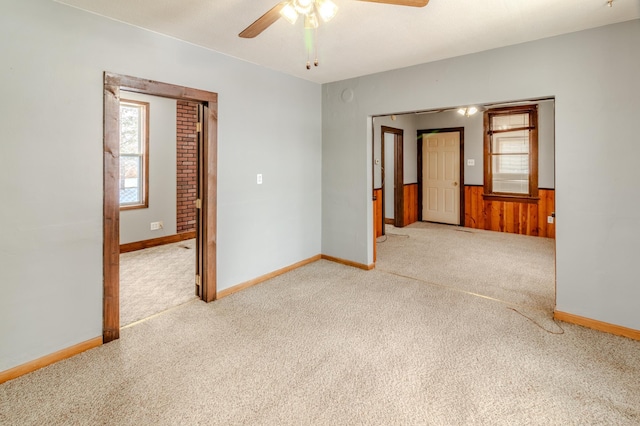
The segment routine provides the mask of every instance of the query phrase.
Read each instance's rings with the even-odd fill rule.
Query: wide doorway
[[[194,293],[202,300],[209,302],[216,299],[216,215],[217,161],[217,93],[105,72],[104,79],[104,200],[103,224],[104,234],[103,264],[104,270],[103,323],[103,339],[105,343],[118,338],[120,334],[120,278],[121,178],[120,169],[121,165],[120,126],[122,93],[147,95],[174,100],[193,102],[198,104],[197,142],[198,148],[197,155],[194,159],[197,179],[196,220],[195,238],[193,242],[184,241],[182,250],[195,250],[193,274]],[[162,223],[151,223],[151,229],[162,227]],[[144,199],[137,204],[144,208],[146,203]],[[140,184],[140,192],[145,194],[144,184]],[[122,151],[122,156],[125,160],[129,152]]]
[[[551,314],[555,305],[555,102],[553,98],[537,99],[459,107],[373,117],[373,218],[380,218],[383,207],[379,201],[381,167],[376,159],[380,151],[378,129],[390,124],[404,131],[404,173],[397,178],[402,183],[404,196],[399,213],[405,220],[399,225],[386,223],[384,233],[374,227],[374,252],[376,269],[425,283],[497,300],[506,304]],[[522,173],[528,171],[531,177],[529,181],[537,191],[521,197],[497,193],[487,194],[486,182],[522,181]],[[524,110],[537,111],[536,117],[524,125],[507,115],[507,110]],[[512,136],[513,131],[537,133],[537,143],[525,144],[521,135]],[[493,128],[487,127],[487,118],[498,116]]]

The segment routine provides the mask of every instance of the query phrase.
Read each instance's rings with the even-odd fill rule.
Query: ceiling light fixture
[[[294,25],[297,20],[298,16],[298,14],[293,6],[289,3],[288,3],[281,9],[280,14],[281,16],[290,23]]]
[[[458,109],[457,112],[461,115],[468,117],[477,113],[479,109],[478,108],[474,106],[469,106],[471,107],[463,107]]]
[[[289,0],[280,11],[281,16],[285,18],[289,22],[294,25],[297,20],[299,14],[305,16],[305,22],[309,21],[313,22],[313,26],[310,28],[317,28],[318,24],[317,15],[325,22],[330,21],[336,14],[338,9],[337,5],[330,0]],[[306,23],[304,28],[308,28]]]
[[[330,0],[316,0],[315,2],[318,13],[325,23],[329,21],[337,14],[338,9],[337,5]]]
[[[325,22],[329,21],[336,15],[338,8],[336,4],[331,0],[289,0],[280,11],[280,15],[290,23],[295,24],[299,15],[303,15],[304,19],[304,24],[305,30],[317,30],[319,23],[318,16]],[[307,48],[308,58],[306,66],[307,70],[311,68],[309,57],[314,44],[315,45],[316,57],[313,64],[318,67],[317,50],[317,32],[315,35],[315,43],[308,43]]]

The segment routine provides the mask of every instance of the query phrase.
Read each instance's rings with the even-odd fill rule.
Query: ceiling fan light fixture
[[[318,16],[326,23],[336,15],[338,9],[337,5],[330,0],[289,0],[281,9],[279,13],[284,18],[290,23],[293,24],[297,21],[298,15],[303,15],[305,19],[305,28],[317,28],[319,23]]]
[[[318,19],[315,13],[311,12],[311,13],[305,15],[305,29],[314,29],[318,27],[319,25]]]
[[[336,4],[330,0],[316,0],[315,2],[317,11],[320,16],[324,22],[328,22],[337,14],[338,8]]]
[[[313,12],[314,2],[314,0],[290,0],[292,1],[288,4],[291,4],[299,14],[306,15]]]
[[[291,4],[292,3],[287,3],[280,11],[280,15],[291,24],[295,24],[297,20],[298,16],[298,14],[296,10]]]

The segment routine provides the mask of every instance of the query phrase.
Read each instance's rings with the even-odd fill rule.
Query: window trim
[[[539,199],[538,194],[538,108],[537,104],[531,104],[527,105],[514,106],[490,109],[484,112],[484,191],[483,198],[487,200],[533,203]],[[491,136],[496,132],[491,129],[491,120],[493,116],[501,115],[520,114],[523,113],[529,113],[529,126],[520,128],[510,129],[507,131],[529,129],[529,190],[528,194],[497,192],[493,192],[493,173],[491,147]]]
[[[149,207],[149,135],[149,119],[150,115],[149,108],[150,103],[140,101],[121,98],[119,102],[119,107],[123,104],[135,105],[141,107],[144,116],[142,122],[143,141],[142,142],[142,152],[140,156],[142,163],[141,170],[143,175],[141,179],[142,187],[142,203],[119,205],[121,211],[126,210],[143,209]],[[124,156],[121,152],[120,157]]]

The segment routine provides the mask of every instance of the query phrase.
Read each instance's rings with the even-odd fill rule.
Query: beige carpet
[[[534,237],[422,222],[417,222],[404,228],[396,228],[387,224],[385,229],[386,235],[378,239],[378,250],[377,269],[423,280],[429,283],[446,286],[495,298],[516,305],[552,312],[555,306],[555,240],[547,238]]]
[[[564,334],[550,334],[562,330],[538,309],[537,325],[509,308],[509,304],[468,294],[458,289],[407,278],[377,270],[365,271],[321,260],[210,304],[193,301],[121,331],[121,339],[0,385],[0,424],[17,425],[372,425],[537,425],[639,425],[640,417],[640,342],[563,323]]]
[[[121,254],[120,259],[120,325],[124,326],[184,303],[195,298],[195,239],[184,241]]]

